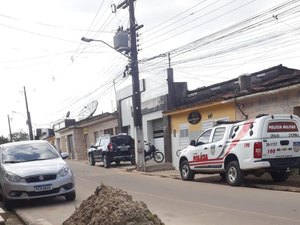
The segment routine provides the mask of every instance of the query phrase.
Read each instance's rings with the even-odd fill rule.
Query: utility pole
[[[118,9],[122,7],[124,10],[127,6],[129,9],[129,14],[130,26],[129,30],[130,34],[130,41],[131,45],[130,49],[131,69],[132,81],[133,93],[132,97],[133,105],[133,115],[135,131],[135,142],[136,156],[137,170],[143,171],[145,170],[144,149],[143,129],[142,126],[141,102],[140,85],[139,79],[138,60],[137,54],[136,35],[136,30],[140,28],[135,23],[134,0],[125,0],[117,6]]]
[[[29,130],[29,139],[32,140],[33,140],[33,137],[32,126],[30,112],[29,113],[27,98],[25,86],[24,87],[24,93],[26,106],[27,118],[27,122]]]
[[[8,119],[9,130],[10,138],[10,142],[14,141],[13,140],[11,129],[10,119],[9,115],[7,115]]]

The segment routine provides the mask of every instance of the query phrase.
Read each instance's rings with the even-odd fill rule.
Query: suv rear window
[[[132,146],[133,144],[133,138],[132,140],[131,136],[125,135],[121,135],[119,136],[115,136],[111,137],[112,144],[113,143],[114,143],[119,146],[122,145],[128,145]]]

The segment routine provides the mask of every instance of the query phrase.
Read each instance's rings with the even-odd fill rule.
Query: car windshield
[[[5,148],[2,153],[2,162],[5,163],[17,163],[30,161],[41,160],[51,159],[55,158],[59,158],[59,156],[57,152],[51,145],[44,143],[29,143],[31,144],[14,145],[5,147]]]

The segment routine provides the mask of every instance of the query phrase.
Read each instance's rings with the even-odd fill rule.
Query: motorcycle
[[[154,145],[149,142],[144,141],[146,146],[148,146],[148,150],[144,150],[144,152],[145,162],[150,160],[153,159],[154,159],[155,162],[159,163],[163,162],[164,158],[164,154],[157,149],[156,148]]]

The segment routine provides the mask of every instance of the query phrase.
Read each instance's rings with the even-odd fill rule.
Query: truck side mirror
[[[195,140],[191,140],[190,145],[192,146],[196,146],[196,144]]]

